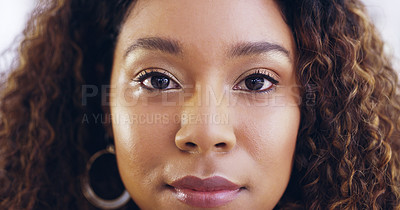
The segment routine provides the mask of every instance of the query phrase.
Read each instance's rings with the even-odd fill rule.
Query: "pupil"
[[[258,90],[262,88],[264,84],[264,78],[260,77],[250,77],[245,80],[245,84],[248,89],[251,90]]]
[[[170,81],[167,77],[163,76],[152,76],[151,81],[152,86],[157,89],[163,89],[167,88],[170,82]]]

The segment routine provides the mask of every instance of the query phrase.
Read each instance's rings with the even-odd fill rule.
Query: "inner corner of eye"
[[[241,90],[242,88],[240,86],[241,83],[243,83],[243,80],[241,80],[241,81],[235,84],[232,88],[234,90]]]

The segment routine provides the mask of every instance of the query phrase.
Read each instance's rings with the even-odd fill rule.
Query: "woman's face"
[[[222,209],[271,209],[276,205],[286,188],[290,177],[300,117],[298,92],[296,82],[294,62],[296,55],[292,34],[282,17],[279,9],[273,0],[220,0],[216,1],[158,0],[139,0],[123,25],[116,47],[111,82],[110,103],[118,166],[123,183],[133,199],[143,209],[188,209],[218,207]]]

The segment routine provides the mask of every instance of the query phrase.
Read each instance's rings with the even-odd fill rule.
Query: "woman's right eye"
[[[149,71],[146,70],[141,73],[140,73],[135,81],[140,82],[143,87],[152,90],[164,90],[175,89],[179,89],[181,88],[179,84],[173,79],[165,73],[162,73],[158,71],[153,70],[149,70]]]

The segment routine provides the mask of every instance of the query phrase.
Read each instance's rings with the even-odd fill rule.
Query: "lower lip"
[[[174,188],[174,191],[176,198],[182,202],[195,207],[206,208],[212,208],[221,206],[226,204],[232,201],[237,198],[241,190],[242,189],[229,190],[207,191],[197,191],[189,189],[180,189]]]

